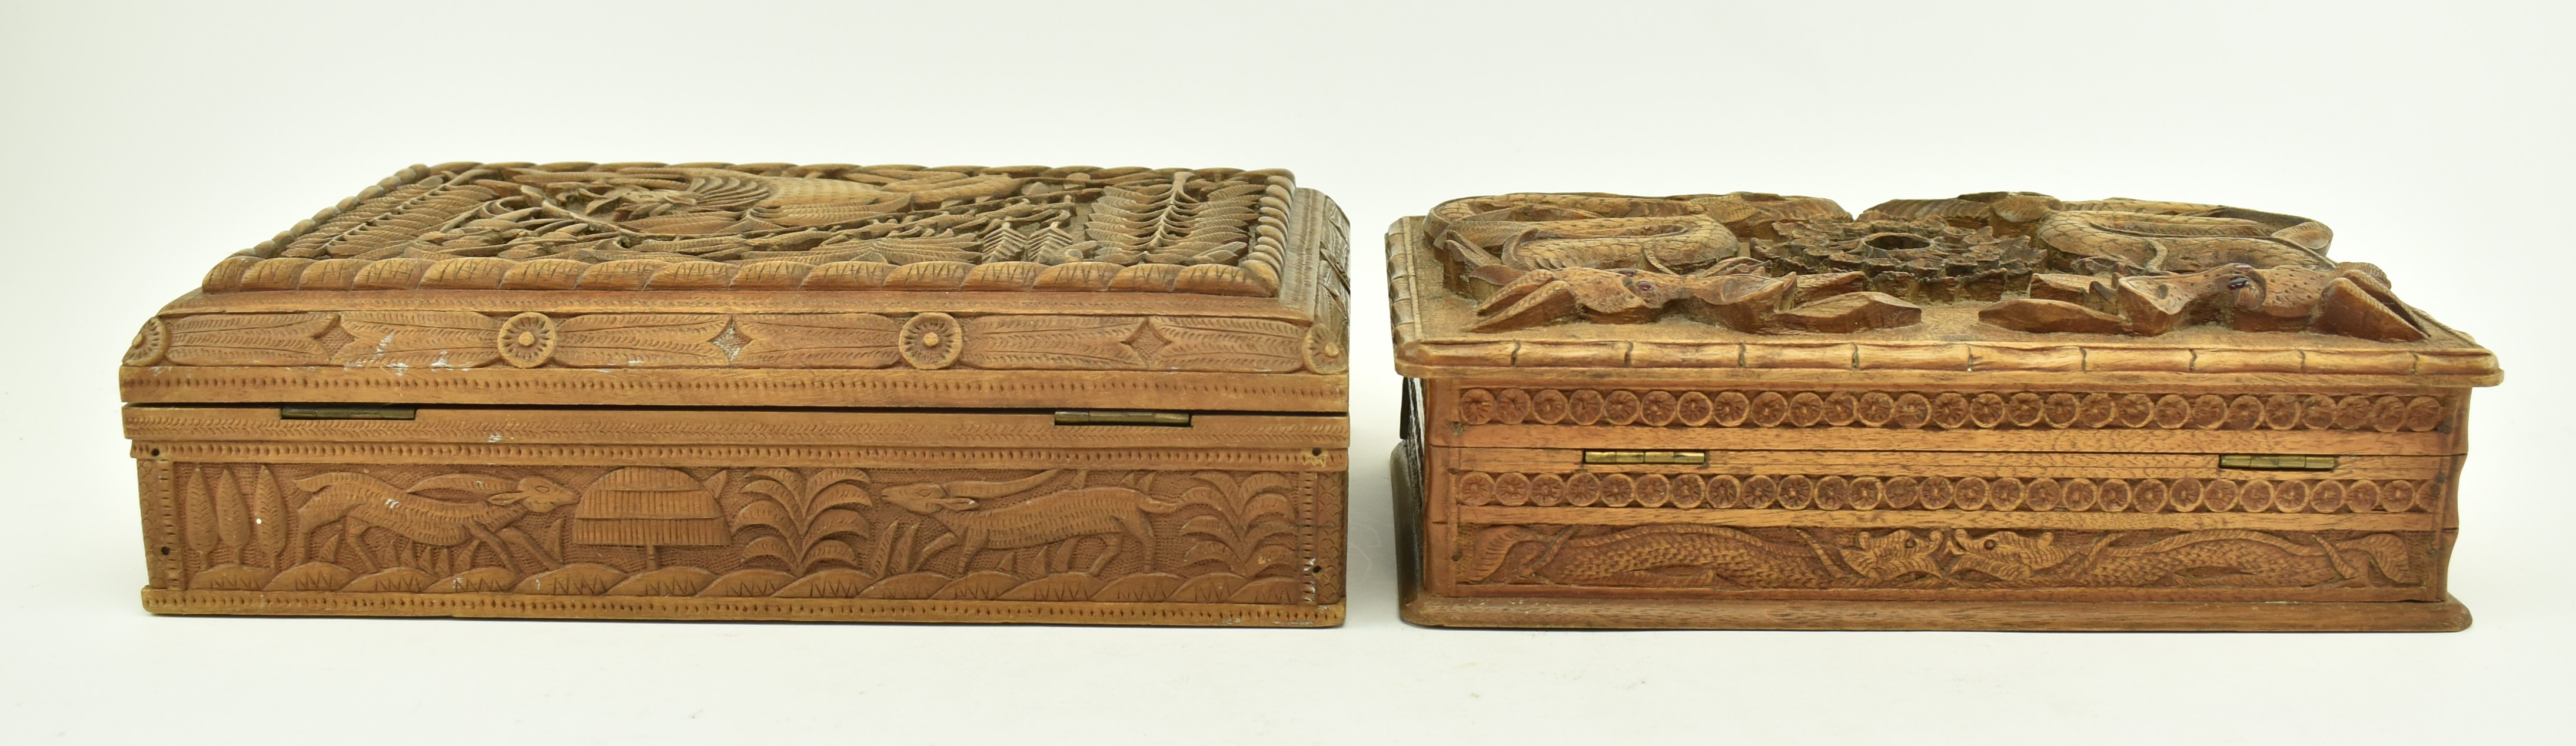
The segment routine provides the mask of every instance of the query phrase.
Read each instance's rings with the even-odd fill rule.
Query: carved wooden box
[[[1329,626],[1341,621],[1346,453],[1346,224],[1332,201],[1278,171],[867,166],[462,163],[411,168],[214,267],[203,284],[145,322],[120,370],[126,430],[139,466],[150,610],[165,613]]]
[[[1741,193],[1660,198],[1524,193],[1453,201],[1394,225],[1387,240],[1397,370],[1409,379],[1406,437],[1397,461],[1407,620],[1447,626],[2126,630],[2460,630],[2470,617],[2444,589],[2470,390],[2502,378],[2491,353],[2398,300],[2378,268],[2326,259],[2331,232],[2307,219],[2221,206],[2127,200],[2069,201],[2020,192],[1889,202],[1855,217],[1824,199]]]

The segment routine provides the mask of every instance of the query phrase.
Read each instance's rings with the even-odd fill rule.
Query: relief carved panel
[[[1941,529],[1836,530],[1665,524],[1627,527],[1522,525],[1464,527],[1455,569],[1457,581],[1469,585],[1751,590],[1800,589],[2031,590],[2064,589],[2422,589],[2439,568],[2432,534],[2340,531],[2300,532],[2233,530],[2108,532]]]
[[[1318,510],[1318,495],[1338,500],[1328,474],[1218,471],[868,470],[841,468],[465,467],[147,462],[145,478],[167,480],[152,516],[154,587],[192,590],[417,594],[496,593],[538,596],[1047,601],[1314,604],[1319,591],[1318,552],[1339,547],[1317,527],[1338,513]]]

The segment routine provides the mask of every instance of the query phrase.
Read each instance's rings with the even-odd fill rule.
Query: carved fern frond
[[[679,314],[591,314],[564,320],[558,327],[561,337],[552,359],[571,367],[642,367],[723,366],[727,361],[726,351],[711,342],[725,330],[730,319],[721,315]]]
[[[442,177],[402,186],[382,196],[359,203],[333,217],[289,243],[279,256],[318,258],[326,256],[349,257],[408,243],[420,234],[440,226],[458,216],[468,214],[500,195],[487,188],[468,184],[450,184]]]
[[[901,359],[898,347],[900,324],[882,315],[859,313],[840,314],[787,314],[742,317],[736,321],[738,332],[749,339],[735,358],[737,364],[749,367],[844,368],[882,369]]]
[[[1152,322],[1155,334],[1167,343],[1155,353],[1157,366],[1172,370],[1235,372],[1291,372],[1303,366],[1304,329],[1294,324],[1277,320],[1200,317],[1156,317]]]
[[[977,368],[1027,368],[1118,369],[1139,367],[1145,363],[1141,355],[1126,343],[1143,322],[1136,317],[1070,317],[1002,316],[969,318],[965,322],[966,346],[961,350],[960,363]]]
[[[280,314],[235,314],[187,316],[168,321],[171,338],[168,360],[182,365],[241,365],[252,366],[320,364],[325,358],[326,348],[316,337],[331,327],[334,315],[321,313],[288,313]]]
[[[331,363],[342,365],[437,367],[476,367],[490,363],[500,355],[494,338],[503,321],[476,313],[461,311],[413,311],[405,312],[352,312],[343,314],[342,325],[354,338],[332,355]]]

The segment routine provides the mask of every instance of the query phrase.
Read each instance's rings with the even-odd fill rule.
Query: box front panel
[[[423,410],[411,421],[281,420],[275,408],[135,408],[126,417],[142,476],[150,608],[163,613],[220,613],[1287,625],[1328,625],[1340,620],[1346,421],[1338,417],[1199,416],[1188,427],[1054,426],[1046,415],[822,412]]]
[[[1470,386],[1434,379],[1425,386],[1424,586],[1433,595],[1471,597],[2112,601],[2389,601],[2441,599],[2465,390],[2074,390],[2055,388],[1619,387],[1592,382]]]

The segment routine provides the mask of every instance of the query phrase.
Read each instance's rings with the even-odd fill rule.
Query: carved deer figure
[[[517,480],[513,490],[503,478],[479,474],[453,474],[429,478],[404,490],[367,474],[335,471],[295,480],[296,487],[315,495],[297,512],[299,545],[320,527],[337,522],[342,530],[326,538],[318,558],[332,558],[345,537],[371,573],[382,568],[357,540],[370,527],[382,528],[416,544],[453,549],[470,561],[475,547],[488,545],[518,572],[528,572],[511,552],[512,546],[530,551],[549,569],[561,563],[512,525],[529,514],[549,512],[580,499],[573,491],[547,478],[532,476]],[[440,497],[440,493],[460,493],[480,499],[457,500]]]
[[[1061,470],[1050,470],[1023,479],[999,482],[975,481],[906,484],[885,489],[883,499],[909,511],[935,519],[951,531],[924,548],[925,559],[953,545],[960,548],[963,566],[971,567],[976,555],[986,548],[1012,550],[1037,547],[1087,536],[1102,536],[1108,543],[1108,549],[1090,565],[1089,574],[1097,575],[1130,536],[1140,544],[1147,567],[1153,566],[1154,540],[1148,514],[1168,514],[1184,506],[1180,501],[1158,501],[1149,494],[1151,475],[1147,474],[1143,488],[1078,486],[998,508],[979,508],[979,500],[1021,493],[1052,479]],[[1081,486],[1088,473],[1078,471],[1075,483]]]

